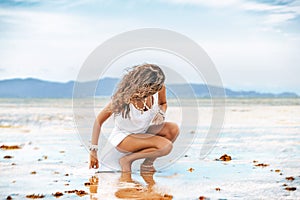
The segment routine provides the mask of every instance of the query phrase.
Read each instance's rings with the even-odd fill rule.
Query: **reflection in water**
[[[93,176],[89,179],[89,183],[90,197],[91,200],[98,200],[98,198],[93,195],[97,194],[98,185],[99,181],[99,178],[97,176]]]
[[[155,172],[149,172],[151,171],[143,172],[142,170],[140,174],[144,180],[147,184],[148,185],[144,186],[136,181],[132,180],[131,173],[122,173],[120,179],[121,187],[115,192],[115,196],[121,199],[142,199],[149,200],[151,199],[168,200],[173,198],[173,196],[171,195],[159,193],[154,190],[153,187],[155,184],[155,180],[154,182],[153,176]]]
[[[121,173],[121,175],[119,183],[117,187],[117,191],[114,194],[116,198],[125,199],[130,199],[157,200],[168,200],[173,199],[173,195],[165,194],[155,191],[154,187],[155,183],[153,176],[155,172],[151,172],[147,171],[148,172],[141,172],[140,174],[144,181],[145,181],[146,185],[144,185],[132,179],[131,173]],[[97,195],[98,190],[101,185],[99,185],[99,178],[96,174],[96,176],[92,176],[89,180],[90,199],[93,200],[98,200]]]

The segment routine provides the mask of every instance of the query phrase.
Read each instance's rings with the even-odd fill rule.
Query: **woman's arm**
[[[158,93],[158,104],[160,108],[163,112],[166,112],[167,108],[167,104],[166,91],[165,85],[164,84],[162,88]]]
[[[164,85],[160,91],[158,93],[158,105],[160,110],[158,112],[154,118],[153,117],[152,123],[155,125],[159,125],[163,123],[165,119],[165,113],[167,109],[166,91],[165,85]]]
[[[98,145],[98,141],[102,125],[112,114],[111,107],[111,103],[105,106],[105,107],[98,115],[94,123],[92,135],[91,142],[92,145]],[[90,164],[89,168],[98,168],[99,166],[99,164],[96,150],[91,150],[90,155]]]
[[[103,109],[98,115],[94,123],[93,128],[92,136],[91,140],[91,144],[93,145],[97,145],[102,125],[112,114],[111,107],[111,101],[110,103],[103,108]]]

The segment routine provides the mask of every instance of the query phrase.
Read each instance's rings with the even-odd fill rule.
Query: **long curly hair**
[[[146,64],[148,63],[140,65],[134,66],[124,75],[122,79],[119,83],[115,92],[112,97],[112,101],[111,108],[113,113],[118,114],[122,114],[122,118],[130,118],[129,114],[130,110],[129,103],[130,105],[131,100],[141,100],[145,98],[158,92],[163,86],[165,80],[165,76],[161,68],[154,64]]]

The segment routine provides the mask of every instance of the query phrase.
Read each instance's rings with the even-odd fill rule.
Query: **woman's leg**
[[[147,131],[148,133],[163,137],[167,139],[173,143],[176,139],[179,133],[179,128],[177,124],[176,123],[168,122],[164,122],[163,124],[159,125],[151,125]],[[156,158],[146,158],[142,165],[141,166],[141,171],[155,171],[154,166],[153,168],[153,163]]]
[[[153,134],[164,137],[173,142],[175,141],[179,133],[179,128],[177,124],[172,122],[164,122],[163,124],[159,125],[152,125],[148,128],[147,133]]]
[[[131,165],[133,161],[143,158],[155,159],[155,158],[163,156],[169,154],[172,148],[172,142],[169,140],[163,137],[150,134],[132,134],[128,136],[117,146],[118,150],[122,152],[132,152],[132,154],[127,155],[121,158],[119,161],[123,172],[130,172],[131,170]]]

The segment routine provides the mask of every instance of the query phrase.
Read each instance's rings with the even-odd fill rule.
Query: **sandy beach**
[[[218,142],[210,153],[203,159],[199,159],[199,152],[203,143],[203,137],[210,125],[212,109],[208,99],[199,100],[199,127],[183,128],[181,134],[195,134],[195,139],[186,153],[170,166],[152,174],[141,174],[137,171],[126,175],[128,182],[120,182],[121,172],[105,172],[93,169],[88,169],[88,161],[89,155],[76,130],[76,126],[73,119],[72,99],[0,99],[0,190],[0,199],[22,199],[38,197],[46,199],[181,199],[299,199],[300,195],[300,99],[227,99],[226,104],[226,112],[225,121]],[[179,122],[178,107],[170,105],[167,116],[167,120]],[[227,162],[219,159],[224,154],[228,154]],[[112,125],[108,123],[107,131]]]

